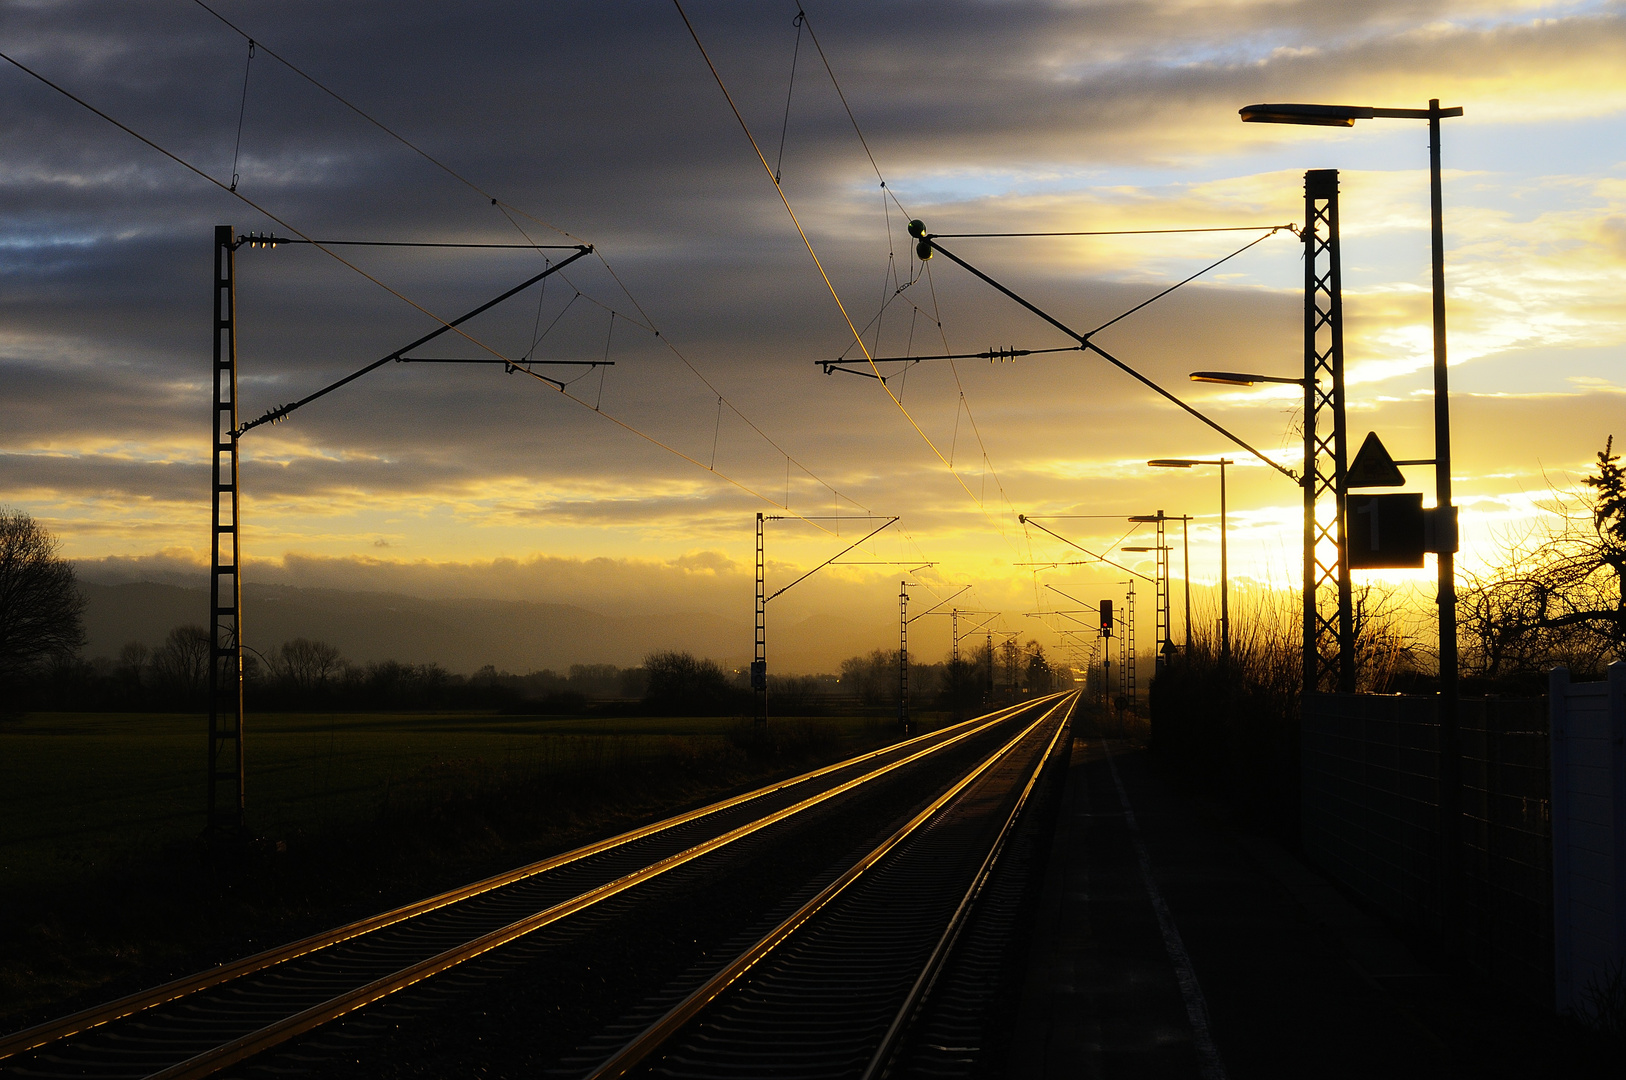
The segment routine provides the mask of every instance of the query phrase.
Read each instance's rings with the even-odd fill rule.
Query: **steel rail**
[[[1081,696],[1080,692],[1067,706],[1067,712],[1039,760],[972,882],[907,996],[862,1075],[862,1080],[879,1080],[888,1075],[897,1044],[922,1003],[930,994],[944,963],[953,950],[976,902],[990,877],[1023,810],[1062,735],[1066,731]]]
[[[964,736],[945,741],[942,736],[958,728],[986,722],[984,728],[1034,704],[1029,702],[994,711],[935,732],[928,733],[631,830],[526,865],[200,972],[7,1035],[0,1039],[0,1061],[33,1050],[178,999],[284,963],[596,855],[782,791],[802,783],[935,739],[944,747]]]
[[[298,1013],[206,1051],[166,1069],[150,1074],[145,1080],[194,1080],[208,1075],[523,936],[670,871],[754,833],[1003,722],[1002,716],[782,809],[563,902]],[[1012,715],[1023,705],[1005,711]]]
[[[551,868],[685,821],[691,821],[766,794],[924,742],[931,744],[825,791],[816,794],[538,912],[236,1038],[232,1039],[147,1076],[157,1078],[201,1077],[228,1066],[586,908],[760,830],[991,728],[1037,703],[1029,702],[990,713],[955,727],[964,729],[946,738],[938,731],[743,795],[545,861]],[[341,929],[340,939],[354,938],[367,931],[354,929],[369,923],[390,925],[437,908],[497,887],[501,879],[516,880],[530,875],[511,872]],[[285,960],[294,947],[285,947],[225,967],[179,983],[219,984]],[[143,1008],[184,997],[186,993],[148,993]],[[295,947],[337,936],[332,932],[296,943]],[[317,947],[296,948],[299,956],[315,951]],[[30,1038],[34,1048],[54,1042]],[[19,1043],[37,1027],[12,1038]],[[159,991],[172,990],[177,984],[168,984]],[[141,1008],[124,1010],[128,1016]]]
[[[1058,695],[1063,698],[933,801],[910,820],[705,983],[585,1077],[584,1080],[612,1080],[627,1074],[678,1032],[727,989],[876,864],[997,763],[1013,752],[1032,731],[1049,719],[1069,696],[1077,696],[1078,690]],[[1029,704],[1038,705],[1044,698]]]

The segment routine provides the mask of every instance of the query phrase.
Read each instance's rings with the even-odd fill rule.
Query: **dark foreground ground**
[[[1626,1077],[1626,1045],[1487,991],[1420,962],[1399,939],[1275,841],[1236,827],[1222,807],[1189,797],[1167,782],[1144,750],[1079,734],[1075,740],[1066,791],[1055,831],[1008,1075],[1014,1077],[1555,1077]]]

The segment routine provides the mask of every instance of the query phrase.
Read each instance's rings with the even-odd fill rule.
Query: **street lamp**
[[[1392,118],[1427,120],[1429,125],[1432,270],[1433,370],[1434,379],[1436,514],[1440,677],[1438,721],[1442,770],[1442,814],[1448,822],[1456,822],[1460,813],[1460,750],[1457,713],[1458,667],[1454,575],[1454,556],[1457,546],[1455,509],[1452,504],[1445,305],[1440,120],[1463,115],[1462,107],[1441,108],[1438,99],[1431,99],[1427,109],[1393,109],[1339,105],[1297,104],[1256,104],[1239,110],[1243,122],[1350,127],[1357,119]],[[1454,858],[1455,844],[1448,846],[1448,859]]]
[[[1190,373],[1189,378],[1193,381],[1242,386],[1252,386],[1256,383],[1283,383],[1303,386],[1306,380],[1298,377],[1286,377],[1252,373],[1244,373],[1221,371],[1199,371]]]
[[[1349,127],[1358,119],[1388,118],[1421,119],[1429,122],[1431,205],[1433,352],[1435,424],[1435,471],[1439,548],[1437,555],[1440,638],[1440,732],[1456,744],[1457,656],[1454,569],[1456,542],[1455,511],[1452,505],[1445,308],[1442,192],[1441,188],[1440,119],[1463,115],[1462,107],[1441,108],[1438,99],[1431,99],[1427,109],[1390,109],[1358,106],[1303,104],[1256,104],[1239,110],[1243,122]]]
[[[1226,495],[1225,467],[1235,463],[1229,459],[1199,459],[1175,458],[1171,459],[1154,459],[1147,462],[1150,467],[1187,469],[1199,466],[1217,465],[1220,470],[1221,577],[1221,645],[1220,654],[1222,660],[1228,660],[1230,651],[1228,608],[1227,502]]]

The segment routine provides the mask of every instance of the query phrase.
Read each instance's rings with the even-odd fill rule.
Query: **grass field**
[[[253,830],[274,839],[369,823],[391,809],[469,796],[495,783],[582,786],[598,778],[607,782],[630,766],[686,765],[729,757],[740,741],[740,721],[726,718],[644,718],[581,720],[460,714],[263,714],[250,716],[247,738],[247,802]],[[10,888],[69,877],[198,836],[204,825],[206,718],[194,714],[41,714],[0,725],[0,876]],[[775,726],[816,733],[832,752],[874,744],[874,720],[775,720]]]
[[[42,713],[0,723],[0,1030],[31,1022],[512,867],[651,820],[881,745],[897,737],[894,723],[876,718],[775,718],[764,732],[748,721],[726,718],[624,718],[587,720],[467,714],[255,714],[246,738],[248,823],[257,836],[286,843],[209,852],[199,841],[205,810],[206,719],[197,715]]]

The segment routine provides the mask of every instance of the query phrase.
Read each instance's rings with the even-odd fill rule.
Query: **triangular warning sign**
[[[1375,432],[1369,432],[1354,460],[1347,470],[1345,484],[1346,488],[1361,488],[1402,486],[1405,482],[1404,477]]]

